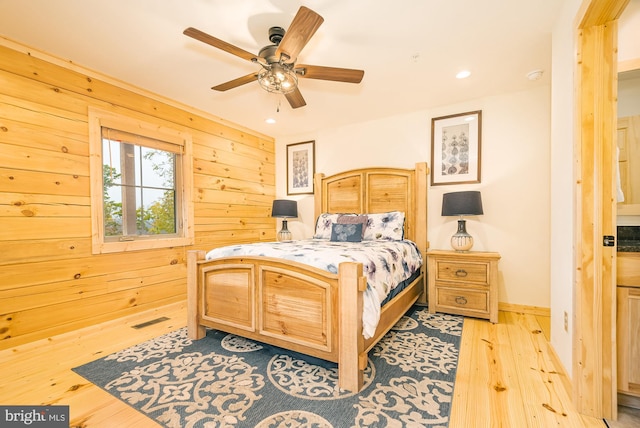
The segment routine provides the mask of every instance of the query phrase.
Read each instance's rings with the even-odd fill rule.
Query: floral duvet
[[[421,266],[423,262],[421,254],[415,243],[407,240],[390,241],[384,240],[377,240],[357,242],[335,242],[325,239],[309,239],[287,242],[271,242],[226,246],[209,251],[206,256],[207,260],[236,256],[266,256],[290,260],[302,263],[333,273],[337,273],[339,264],[343,262],[357,262],[363,264],[363,272],[367,278],[368,287],[364,295],[363,324],[363,334],[366,340],[374,335],[380,317],[381,303],[397,285],[411,277]]]

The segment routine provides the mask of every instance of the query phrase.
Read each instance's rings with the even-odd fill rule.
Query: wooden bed
[[[359,391],[362,387],[368,351],[406,312],[416,301],[426,304],[427,196],[427,163],[417,163],[415,169],[378,168],[353,170],[326,177],[322,174],[315,175],[315,219],[322,212],[343,213],[378,213],[398,210],[405,212],[405,238],[413,241],[418,245],[424,260],[419,277],[382,308],[381,318],[374,336],[365,340],[362,333],[363,292],[367,286],[361,263],[341,263],[337,274],[294,262],[264,257],[236,257],[205,261],[205,251],[188,251],[188,332],[191,339],[199,339],[205,336],[205,327],[216,329],[338,363],[339,387],[351,391]]]

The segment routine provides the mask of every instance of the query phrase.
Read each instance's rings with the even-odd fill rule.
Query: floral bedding
[[[355,243],[351,242],[333,242],[326,239],[309,239],[289,242],[274,242],[234,245],[213,249],[206,254],[207,260],[236,256],[265,256],[285,259],[303,263],[333,273],[338,273],[338,265],[342,262],[358,262],[363,264],[363,272],[367,278],[368,286],[364,296],[363,325],[363,334],[366,339],[374,335],[380,317],[381,303],[396,286],[413,275],[422,265],[423,261],[420,251],[414,242],[406,240],[389,241],[385,240],[364,241]]]

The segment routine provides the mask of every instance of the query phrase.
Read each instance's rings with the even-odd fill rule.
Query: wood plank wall
[[[191,249],[208,249],[232,243],[275,239],[275,220],[269,216],[275,194],[275,144],[272,138],[232,126],[162,99],[114,82],[73,65],[41,59],[44,55],[34,55],[26,48],[16,50],[14,46],[0,46],[0,350],[166,304],[186,299],[186,250]],[[195,246],[99,255],[91,255],[88,110],[90,106],[113,110],[126,115],[190,132],[193,138],[194,176]]]

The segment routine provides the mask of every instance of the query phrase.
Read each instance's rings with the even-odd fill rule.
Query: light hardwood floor
[[[492,324],[485,320],[465,319],[460,357],[453,401],[450,427],[595,427],[604,428],[605,424],[600,420],[580,416],[573,407],[565,388],[568,384],[567,378],[556,365],[548,343],[549,329],[549,318],[510,312],[499,312],[499,324]],[[42,405],[53,404],[70,406],[71,427],[131,427],[142,428],[159,426],[149,419],[72,372],[72,368],[184,326],[186,318],[186,306],[181,303],[36,342],[0,351],[0,405]],[[131,327],[162,316],[170,319],[138,330]]]

